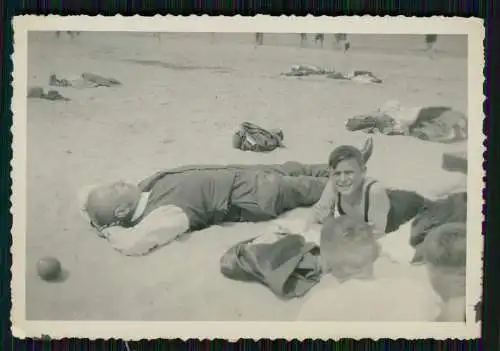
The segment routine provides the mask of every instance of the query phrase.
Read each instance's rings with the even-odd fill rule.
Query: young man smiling
[[[313,224],[321,223],[329,216],[348,215],[372,224],[376,235],[381,235],[395,231],[403,224],[415,216],[425,202],[424,198],[415,192],[385,188],[380,182],[367,176],[367,168],[366,164],[368,159],[360,150],[352,146],[344,145],[333,150],[328,161],[331,175],[319,201],[313,206],[306,224],[306,232]]]

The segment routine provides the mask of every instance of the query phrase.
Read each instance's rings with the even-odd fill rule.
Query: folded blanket
[[[304,236],[293,234],[268,234],[241,242],[229,249],[222,257],[220,261],[220,268],[223,275],[230,279],[249,282],[251,281],[258,282],[266,286],[276,295],[281,298],[288,299],[303,296],[315,285],[319,282],[321,274],[319,258],[319,248],[316,244],[305,242]]]

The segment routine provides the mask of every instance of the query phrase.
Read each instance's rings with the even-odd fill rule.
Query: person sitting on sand
[[[452,322],[465,322],[465,312],[466,304],[465,300],[466,288],[466,223],[446,223],[432,230],[426,237],[423,244],[424,258],[432,287],[442,300],[441,312],[435,321]]]
[[[438,299],[427,280],[424,268],[395,263],[385,255],[369,224],[351,216],[344,215],[337,217],[328,217],[321,229],[320,256],[323,277],[319,284],[309,292],[307,299],[301,308],[297,320],[336,321],[432,321],[439,312]]]
[[[413,218],[423,206],[426,200],[420,195],[415,192],[386,188],[378,181],[367,176],[367,169],[366,165],[368,158],[356,146],[344,145],[333,150],[329,157],[329,167],[331,175],[329,180],[320,199],[312,208],[302,231],[306,232],[315,224],[321,224],[329,215],[337,216],[346,214],[362,220],[373,225],[377,236],[395,231],[403,224]],[[286,221],[284,227],[286,228]]]
[[[92,226],[118,250],[127,255],[143,255],[174,240],[184,233],[228,221],[263,221],[272,219],[284,212],[300,206],[311,206],[319,199],[328,179],[328,165],[304,165],[294,162],[288,162],[281,165],[234,166],[188,166],[173,170],[159,172],[136,185],[120,181],[97,186],[86,190],[80,195],[82,210],[89,220]]]

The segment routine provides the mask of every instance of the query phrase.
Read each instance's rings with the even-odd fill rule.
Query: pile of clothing
[[[284,76],[301,77],[314,75],[317,76],[324,76],[331,79],[346,80],[354,81],[362,83],[382,83],[382,79],[375,76],[372,72],[364,70],[356,70],[349,72],[341,72],[309,65],[295,65],[291,67],[290,71],[282,74]]]
[[[103,87],[109,87],[121,85],[121,82],[113,78],[109,78],[103,77],[94,73],[84,72],[78,77],[71,79],[64,78],[58,77],[53,73],[49,78],[49,85],[53,86],[64,87],[84,88]]]
[[[468,134],[468,123],[466,115],[449,107],[436,106],[424,107],[404,107],[397,101],[393,100],[386,103],[376,110],[367,114],[358,115],[348,119],[346,123],[346,129],[350,131],[362,131],[368,133],[372,133],[388,135],[408,135],[423,140],[445,143],[449,143],[467,140]]]
[[[49,90],[46,92],[43,87],[37,86],[31,86],[33,87],[28,87],[27,98],[32,99],[42,99],[52,101],[69,101],[70,99],[61,95],[58,91],[54,90]]]
[[[238,243],[228,250],[220,259],[220,269],[222,274],[229,279],[246,282],[258,282],[269,288],[278,298],[289,299],[303,296],[321,280],[321,267],[318,244],[307,242],[301,234],[291,234],[269,233]]]
[[[107,87],[119,86],[122,83],[113,78],[108,78],[89,72],[84,72],[78,77],[71,79],[56,76],[55,74],[50,74],[48,86],[55,87],[68,88],[68,87],[80,89],[86,88]],[[52,101],[71,101],[68,97],[63,96],[58,90],[52,89],[46,89],[40,86],[33,86],[28,88],[27,98],[32,99],[42,99]]]

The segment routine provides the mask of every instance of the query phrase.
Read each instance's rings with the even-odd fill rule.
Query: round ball
[[[53,257],[44,257],[39,260],[37,264],[37,272],[40,277],[44,280],[48,281],[57,279],[60,275],[62,270],[61,264],[59,260]]]

